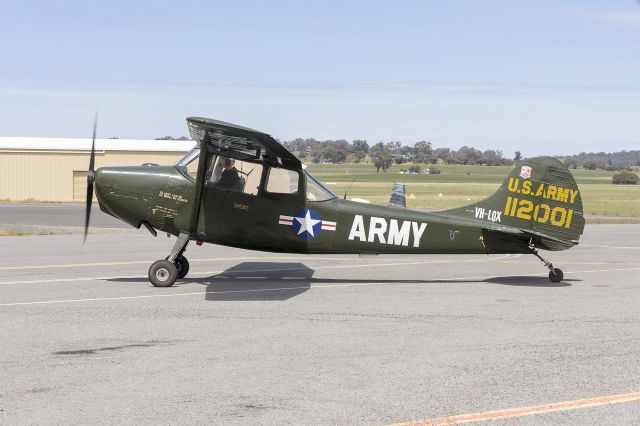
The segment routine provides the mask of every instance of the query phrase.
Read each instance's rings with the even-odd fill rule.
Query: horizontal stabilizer
[[[391,207],[406,208],[405,185],[397,182],[393,184],[391,196],[388,205]]]
[[[483,236],[487,242],[501,238],[511,244],[515,239],[520,241],[523,247],[531,245],[547,250],[555,251],[568,249],[578,244],[578,240],[565,240],[540,232],[526,230],[508,227],[490,226],[483,229]]]

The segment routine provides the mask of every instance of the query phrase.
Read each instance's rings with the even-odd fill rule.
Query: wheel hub
[[[169,272],[167,269],[161,268],[156,271],[156,278],[160,281],[165,281],[167,280],[169,276]]]

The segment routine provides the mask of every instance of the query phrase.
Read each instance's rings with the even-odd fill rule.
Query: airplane
[[[560,251],[578,245],[585,223],[580,192],[572,175],[563,163],[551,157],[530,158],[518,163],[496,192],[483,200],[459,208],[425,212],[405,208],[404,187],[395,186],[389,206],[366,204],[340,198],[313,176],[295,155],[268,134],[226,122],[200,117],[188,117],[187,122],[189,133],[197,145],[175,165],[165,166],[151,164],[123,167],[105,167],[95,170],[95,123],[88,172],[84,235],[86,241],[94,192],[102,211],[139,229],[144,226],[154,237],[160,231],[178,237],[168,257],[152,263],[148,271],[149,282],[156,287],[169,287],[189,273],[189,263],[184,253],[190,241],[203,242],[246,249],[286,253],[322,254],[532,254],[540,259],[549,270],[549,278],[553,283],[563,281],[563,271],[541,256],[537,250]]]

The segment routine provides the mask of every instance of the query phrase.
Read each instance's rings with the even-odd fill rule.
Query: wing
[[[302,169],[300,160],[270,135],[248,128],[221,121],[199,117],[188,117],[187,121],[190,134],[192,138],[200,143],[205,143],[214,149],[224,154],[237,158],[252,158],[256,160],[263,159],[274,164],[293,169]]]

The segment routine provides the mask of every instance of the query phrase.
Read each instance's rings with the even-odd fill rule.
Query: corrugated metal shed
[[[11,200],[20,201],[29,200],[62,202],[82,201],[86,193],[86,172],[88,167],[91,144],[90,139],[0,137],[0,200]],[[96,139],[96,167],[138,165],[145,163],[174,164],[196,144],[192,141],[104,139]]]

